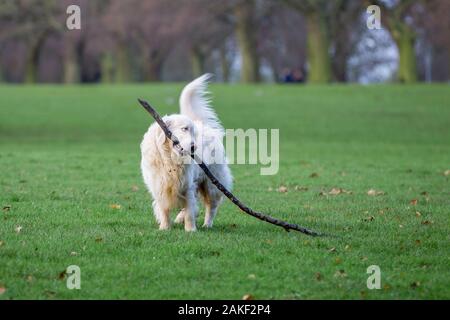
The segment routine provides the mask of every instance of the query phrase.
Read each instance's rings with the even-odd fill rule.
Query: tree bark
[[[111,53],[106,53],[102,55],[100,63],[101,65],[101,82],[104,83],[112,83],[114,79],[115,75],[114,74],[114,59]]]
[[[25,83],[36,83],[38,80],[38,72],[40,53],[41,50],[46,38],[46,32],[35,39],[37,40],[31,41],[30,49],[28,51],[28,55],[26,59],[25,72]]]
[[[192,69],[193,77],[195,78],[202,75],[204,73],[205,55],[200,51],[202,50],[196,47],[191,48],[191,57]]]
[[[151,59],[151,58],[144,62],[144,71],[145,69],[144,77],[144,81],[149,82],[156,82],[161,80],[162,66],[162,61],[158,58]]]
[[[69,84],[77,83],[81,81],[81,72],[80,67],[81,63],[81,59],[80,55],[81,55],[80,49],[76,44],[75,46],[68,43],[66,43],[65,48],[63,65],[64,75],[64,80],[63,78],[64,83]]]
[[[120,41],[117,48],[115,63],[115,81],[121,83],[131,82],[131,64],[130,64],[128,48],[126,42]]]
[[[402,83],[413,83],[417,82],[418,78],[417,65],[417,60],[415,52],[415,44],[416,36],[414,31],[405,23],[401,23],[394,31],[392,35],[397,45],[399,54],[399,66],[397,76],[398,81]]]
[[[329,42],[326,27],[326,22],[324,17],[316,11],[306,13],[307,32],[308,30],[307,41],[307,51],[309,67],[308,81],[312,83],[327,83],[331,81],[331,63],[329,53]]]
[[[242,59],[241,74],[241,81],[246,83],[253,82],[260,82],[259,63],[259,59],[257,51],[256,34],[256,28],[253,15],[255,9],[254,0],[248,0],[236,6],[234,11],[236,19],[236,33]]]
[[[229,82],[230,74],[230,64],[227,57],[227,52],[225,46],[222,46],[220,49],[220,60],[221,64],[222,78],[223,82]]]

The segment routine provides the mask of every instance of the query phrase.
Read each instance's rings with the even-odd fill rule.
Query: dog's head
[[[173,115],[165,116],[162,118],[165,123],[174,136],[178,139],[179,143],[179,147],[174,147],[172,141],[167,138],[161,128],[160,129],[158,125],[157,143],[163,146],[169,147],[177,156],[182,157],[190,157],[191,153],[194,153],[197,147],[196,144],[196,130],[195,125],[192,120],[185,116],[176,114],[178,115]]]

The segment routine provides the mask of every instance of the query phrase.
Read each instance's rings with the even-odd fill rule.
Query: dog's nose
[[[196,146],[194,143],[191,143],[191,153],[194,153],[197,147]]]

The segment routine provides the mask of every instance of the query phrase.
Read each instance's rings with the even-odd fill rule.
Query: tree
[[[330,4],[330,2],[325,0],[285,0],[285,3],[301,13],[305,16],[307,29],[307,56],[309,67],[309,73],[308,78],[311,83],[325,83],[330,82],[332,78],[331,71],[331,62],[329,52],[330,44],[326,16],[327,8]]]
[[[2,0],[0,3],[0,13],[3,24],[0,37],[3,42],[9,39],[15,39],[26,42],[28,48],[25,65],[25,82],[30,83],[35,83],[38,79],[38,70],[40,55],[42,49],[48,36],[61,30],[61,25],[57,22],[56,17],[60,12],[58,5],[54,0],[28,0],[14,1]]]
[[[361,19],[360,18],[364,9],[362,1],[356,0],[335,0],[330,8],[330,13],[326,15],[329,17],[329,30],[330,44],[332,53],[331,68],[334,81],[341,82],[348,82],[348,62],[355,49],[362,26]]]
[[[397,74],[397,80],[402,83],[413,83],[418,80],[417,63],[415,48],[417,37],[414,15],[414,11],[420,3],[416,0],[397,0],[393,2],[389,2],[380,0],[377,0],[372,2],[382,8],[382,22],[388,29],[398,49],[399,55],[399,66]]]
[[[242,60],[241,73],[241,80],[244,82],[260,82],[259,63],[259,57],[257,52],[256,33],[256,29],[257,27],[255,19],[255,13],[256,9],[254,0],[249,0],[238,3],[233,10],[236,21],[236,35],[240,50]]]
[[[429,0],[423,3],[423,14],[417,15],[418,25],[420,25],[422,42],[429,48],[428,56],[422,56],[423,64],[428,64],[427,68],[428,70],[427,80],[436,81],[448,81],[450,78],[450,38],[447,31],[450,30],[450,20],[448,16],[450,13],[450,1],[446,0]]]

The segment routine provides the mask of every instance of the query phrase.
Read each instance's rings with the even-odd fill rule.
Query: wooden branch
[[[254,211],[243,203],[221,184],[218,180],[211,172],[205,163],[195,154],[191,154],[192,159],[196,162],[205,173],[214,185],[230,200],[244,212],[256,218],[261,220],[283,228],[288,232],[292,230],[298,231],[304,234],[312,236],[323,236],[323,234],[317,232],[298,225],[286,222],[275,218],[260,212]],[[152,116],[162,129],[168,139],[169,139],[173,142],[173,146],[178,149],[181,148],[179,141],[171,132],[154,108],[149,105],[145,100],[137,99],[140,103]]]

